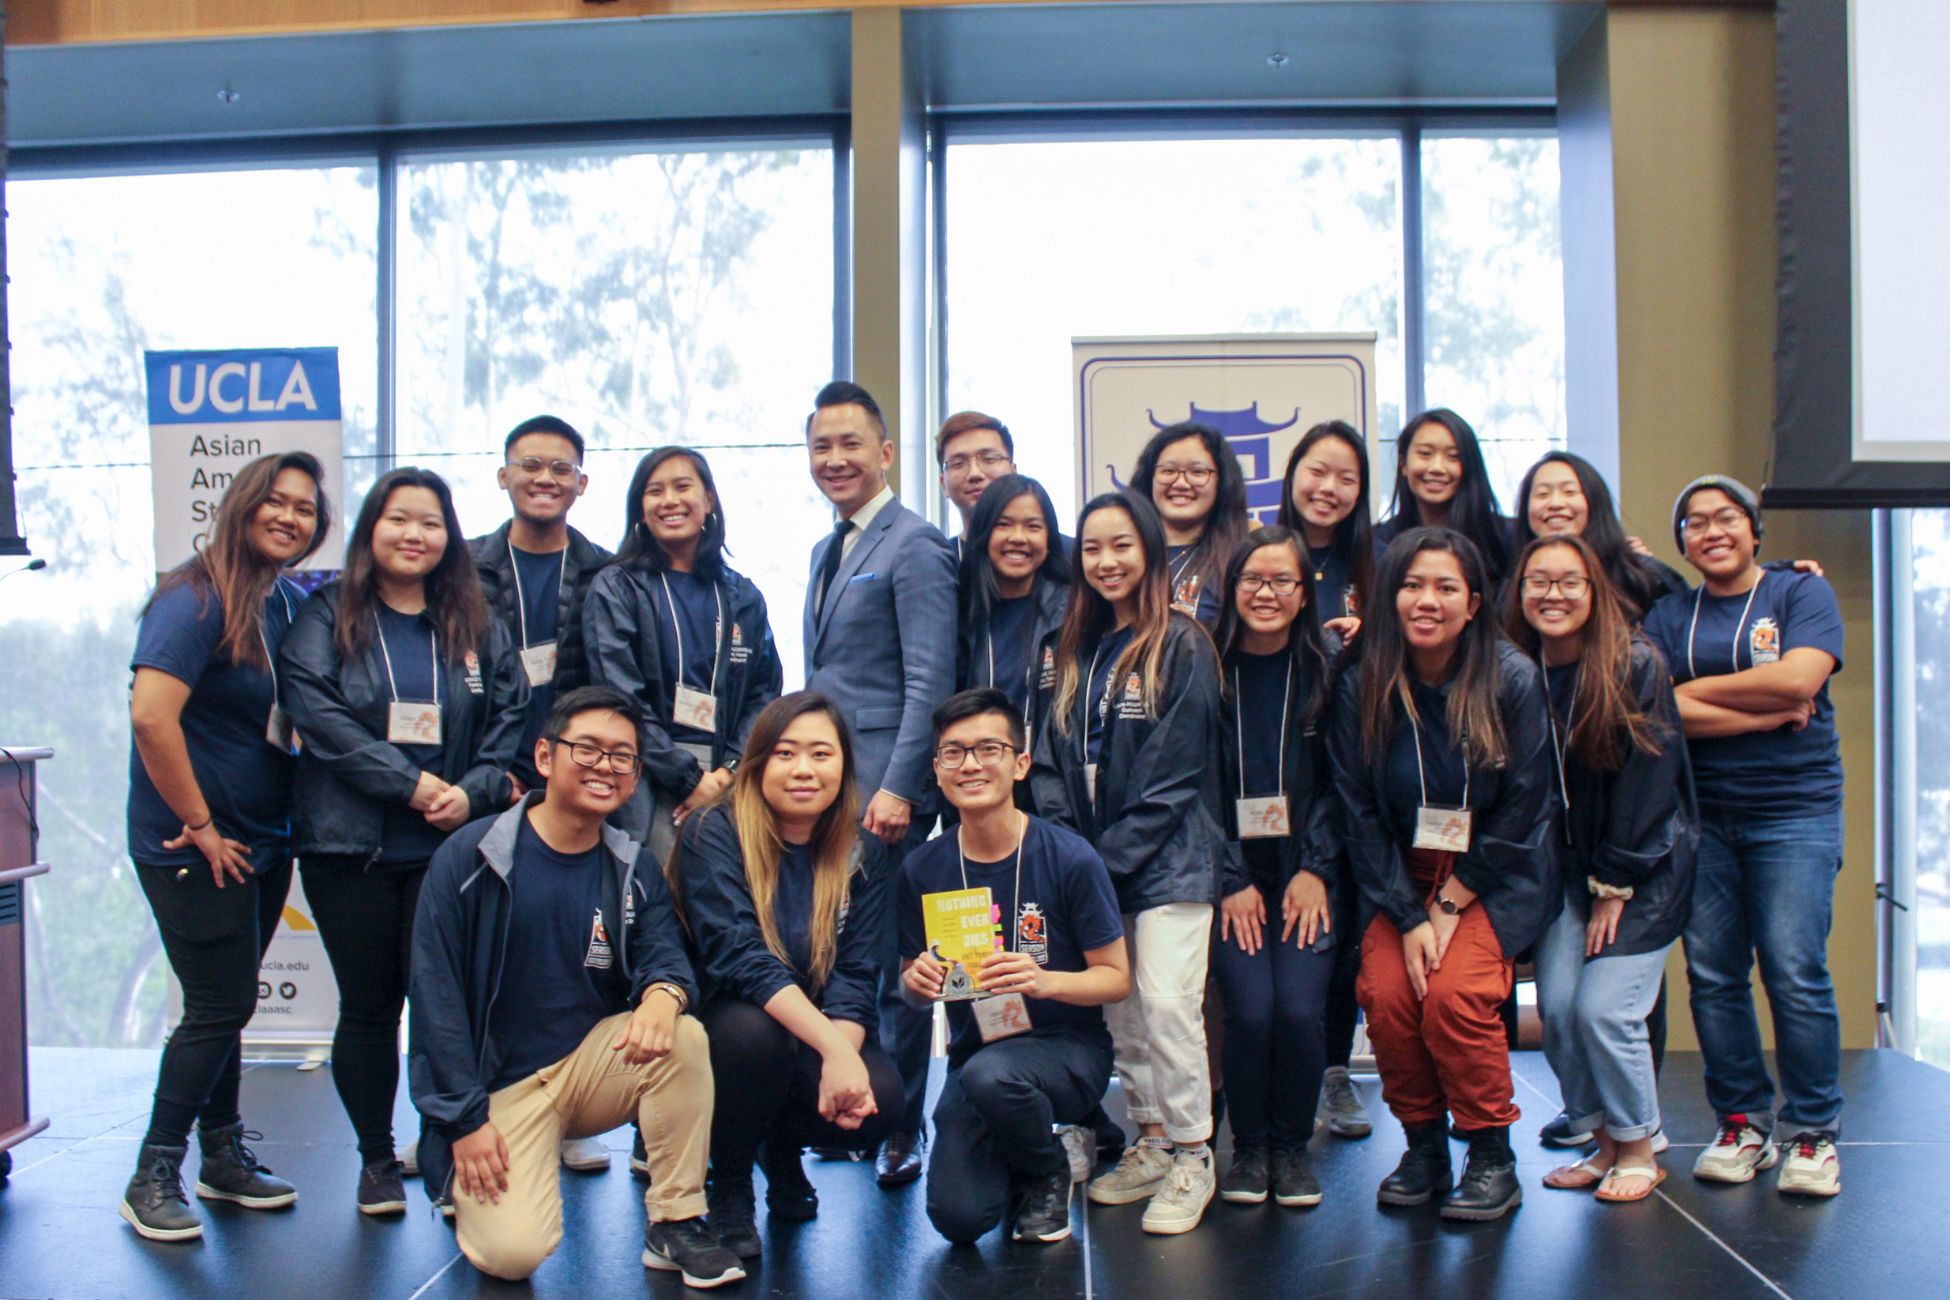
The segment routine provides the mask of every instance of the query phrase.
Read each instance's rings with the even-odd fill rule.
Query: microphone
[[[0,583],[19,573],[42,570],[48,568],[48,561],[43,558],[34,558],[24,565],[16,568],[4,574],[0,574]]]

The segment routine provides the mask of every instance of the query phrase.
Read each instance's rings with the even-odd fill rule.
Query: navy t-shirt
[[[1357,615],[1356,596],[1352,585],[1351,560],[1341,546],[1331,545],[1320,549],[1309,548],[1309,563],[1313,568],[1314,594],[1320,622]]]
[[[1120,657],[1135,635],[1134,625],[1107,634],[1101,639],[1091,662],[1091,679],[1087,684],[1087,762],[1100,764],[1105,734],[1105,717],[1115,701],[1106,701],[1105,696]]]
[[[518,650],[558,640],[561,580],[567,552],[535,553],[511,547],[520,588],[521,612],[514,626],[507,629],[511,641],[517,642]],[[523,769],[532,768],[535,741],[540,737],[553,699],[553,684],[531,687],[524,718],[522,738],[517,750],[517,767]]]
[[[500,1066],[489,1090],[504,1088],[572,1054],[598,1021],[623,1008],[629,992],[622,951],[621,917],[604,915],[602,904],[606,856],[601,843],[582,853],[562,854],[548,846],[524,814],[518,830],[509,881],[509,923],[500,984],[487,1029]]]
[[[814,897],[814,866],[811,844],[782,844],[773,908],[775,924],[790,965],[801,977],[808,977],[812,970],[811,941],[810,931]]]
[[[377,628],[385,646],[382,664],[390,660],[394,698],[401,702],[439,702],[446,707],[445,682],[435,682],[433,623],[423,614],[404,614],[380,602],[375,602]],[[434,827],[404,801],[386,806],[378,863],[426,862],[448,834]],[[410,762],[424,772],[437,769],[443,746],[402,744],[394,746]],[[443,738],[449,725],[443,715]]]
[[[1222,609],[1222,595],[1217,589],[1215,582],[1203,580],[1194,554],[1198,544],[1167,546],[1167,558],[1171,589],[1171,598],[1174,608],[1193,617],[1209,629],[1215,626]]]
[[[183,583],[161,594],[142,616],[130,669],[150,668],[163,672],[192,687],[180,718],[192,769],[220,833],[255,848],[289,837],[293,758],[267,742],[266,733],[274,697],[274,674],[263,668],[233,663],[219,648],[225,616],[216,594]],[[203,855],[192,845],[169,851],[161,845],[181,832],[183,823],[162,799],[132,743],[126,835],[130,858],[145,865],[178,866],[203,862]],[[281,578],[264,603],[262,627],[273,663],[303,594]]]
[[[1019,896],[1015,855],[994,863],[967,861],[965,886],[956,833],[945,833],[913,851],[902,866],[898,899],[900,950],[904,957],[919,953],[926,945],[922,895],[985,886],[1005,917],[1003,933],[1008,950],[1024,952],[1050,971],[1080,972],[1088,967],[1083,954],[1119,940],[1124,933],[1115,893],[1099,855],[1082,837],[1030,816],[1022,847]],[[1110,1053],[1111,1042],[1100,1008],[1025,998],[1034,1036],[1065,1036]],[[971,1009],[965,1002],[948,1003],[951,1030],[950,1067],[962,1065],[983,1043]]]
[[[1701,591],[1662,597],[1645,620],[1644,632],[1662,651],[1676,683],[1743,670],[1775,661],[1792,649],[1813,648],[1833,656],[1836,672],[1842,668],[1843,624],[1833,587],[1816,575],[1769,569],[1751,592],[1719,598]],[[1698,799],[1701,807],[1733,813],[1781,816],[1830,812],[1842,805],[1842,774],[1833,707],[1826,682],[1814,699],[1814,712],[1808,727],[1688,741]]]
[[[658,620],[659,651],[665,683],[669,684],[671,699],[664,702],[667,707],[674,707],[675,686],[679,681],[679,648],[681,642],[682,684],[707,693],[713,692],[713,670],[717,648],[719,609],[714,582],[693,574],[670,570],[663,574],[651,600]],[[711,733],[679,724],[668,728],[673,739],[684,743],[709,744],[714,739]],[[666,584],[670,598],[663,596]]]
[[[1448,723],[1446,691],[1414,680],[1409,688],[1417,710],[1422,768],[1426,778],[1426,802],[1433,807],[1456,808],[1465,806],[1466,770],[1462,746],[1452,736]],[[1417,727],[1411,726],[1405,710],[1397,703],[1385,770],[1391,805],[1397,814],[1393,831],[1404,846],[1412,841],[1416,827],[1418,808],[1425,798],[1417,764]]]
[[[1025,709],[1030,693],[1028,670],[1032,649],[1030,642],[1036,607],[1034,595],[995,601],[990,607],[987,628],[976,644],[977,661],[971,666],[971,684],[996,687],[1004,692],[1020,712]]]
[[[1243,760],[1244,793],[1236,786],[1227,792],[1227,798],[1274,796],[1281,793],[1281,727],[1291,656],[1285,649],[1267,656],[1235,651],[1228,675],[1234,687],[1239,752],[1234,758]],[[1278,839],[1261,837],[1240,841],[1248,872],[1254,882],[1268,889],[1282,887]]]

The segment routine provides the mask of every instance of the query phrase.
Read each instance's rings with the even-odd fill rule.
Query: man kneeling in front
[[[533,757],[545,785],[503,813],[474,821],[452,835],[434,856],[422,889],[412,941],[410,1078],[413,1101],[427,1122],[420,1160],[429,1188],[446,1188],[454,1209],[460,1250],[481,1272],[510,1281],[529,1277],[563,1237],[557,1150],[563,1138],[593,1137],[634,1119],[644,1137],[651,1172],[643,1264],[680,1273],[690,1287],[711,1288],[745,1277],[738,1258],[721,1247],[701,1216],[714,1090],[705,1031],[686,1011],[695,997],[694,979],[660,867],[605,819],[627,801],[639,776],[643,713],[635,699],[610,687],[573,689],[554,701]]]

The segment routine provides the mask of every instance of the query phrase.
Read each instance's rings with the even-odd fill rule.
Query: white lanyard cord
[[[667,575],[659,574],[670,613],[677,660],[677,672],[673,690],[684,686],[683,628],[668,584]],[[708,693],[715,696],[719,664],[718,648],[722,637],[723,621],[722,596],[714,582],[712,586],[716,608],[711,671],[709,676]]]
[[[379,640],[387,673],[392,702],[399,703],[399,697],[395,677],[383,628],[378,628]],[[432,651],[432,686],[434,698],[432,702],[437,707],[440,702],[439,679],[440,675],[436,633],[430,628],[429,633],[430,646]]]
[[[525,617],[525,599],[522,589],[519,565],[510,539],[508,546],[510,561],[517,598],[517,607],[521,645],[521,649],[525,650],[529,648]],[[560,567],[558,579],[558,590],[566,578],[566,561],[567,549],[565,545],[560,557]]]
[[[1201,543],[1193,543],[1177,560],[1175,564],[1168,565],[1171,582],[1174,588],[1183,579],[1183,575],[1197,555]]]
[[[1020,882],[1023,845],[1026,839],[1027,815],[1017,812],[1020,819],[1018,841],[1015,854],[1014,882],[1011,903],[1012,911],[1020,906]],[[965,857],[962,846],[962,830],[958,826],[956,834],[958,859],[963,890],[969,889],[966,871]],[[1004,928],[1004,952],[1009,951],[1009,937],[1014,928],[1013,918]]]
[[[1409,709],[1408,714],[1414,736],[1416,755],[1418,763],[1418,782],[1421,794],[1421,806],[1430,807],[1426,787],[1426,776],[1420,734],[1414,711]],[[1466,744],[1462,754],[1463,760],[1463,783],[1462,808],[1466,811],[1469,807],[1469,791],[1470,775]]]
[[[1751,589],[1733,634],[1731,649],[1731,671],[1739,672],[1738,653],[1742,631],[1766,571],[1762,570]],[[1689,628],[1687,655],[1689,677],[1695,679],[1698,675],[1694,663],[1694,644],[1700,612],[1707,586],[1703,582],[1696,596],[1695,607]]]
[[[1279,756],[1276,782],[1278,796],[1284,798],[1286,794],[1284,783],[1285,773],[1284,758],[1291,694],[1292,672],[1290,662],[1287,666],[1279,738]],[[1235,663],[1233,670],[1236,734],[1238,748],[1240,800],[1247,798],[1243,741],[1243,720],[1239,669]],[[1418,741],[1418,763],[1420,757]]]
[[[1540,679],[1543,689],[1561,795],[1566,813],[1570,811],[1565,755],[1569,737],[1575,730],[1575,714],[1578,683],[1581,677],[1582,666],[1581,659],[1573,676],[1571,715],[1566,721],[1564,738],[1560,739],[1557,714],[1551,698],[1548,673],[1540,657],[1539,661]],[[1569,825],[1567,818],[1566,826],[1567,834]]]

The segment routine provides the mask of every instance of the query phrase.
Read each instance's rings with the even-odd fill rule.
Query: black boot
[[[1465,1170],[1455,1189],[1444,1198],[1440,1211],[1443,1218],[1474,1221],[1495,1220],[1521,1203],[1521,1189],[1506,1127],[1474,1131],[1469,1137],[1469,1148]]]
[[[1406,1127],[1408,1146],[1396,1169],[1380,1186],[1377,1193],[1378,1203],[1387,1206],[1419,1206],[1450,1189],[1452,1173],[1445,1125],[1439,1121],[1427,1125]]]
[[[187,1154],[187,1145],[167,1146],[145,1143],[139,1148],[137,1169],[127,1186],[119,1211],[142,1237],[159,1241],[179,1241],[199,1238],[203,1232],[201,1222],[189,1206],[181,1179],[181,1166]]]
[[[818,1216],[818,1193],[804,1170],[800,1148],[769,1139],[761,1146],[760,1167],[766,1176],[768,1213],[781,1219],[794,1222],[808,1221]]]
[[[246,1132],[240,1121],[214,1130],[198,1129],[202,1160],[195,1191],[201,1198],[228,1201],[253,1209],[274,1209],[292,1205],[297,1200],[297,1191],[287,1182],[272,1176],[271,1171],[257,1162],[253,1151],[245,1145],[245,1139],[261,1140],[260,1134]]]
[[[722,1245],[742,1259],[755,1259],[762,1253],[762,1243],[755,1226],[755,1195],[750,1168],[727,1170],[713,1166],[707,1186],[709,1225]]]

